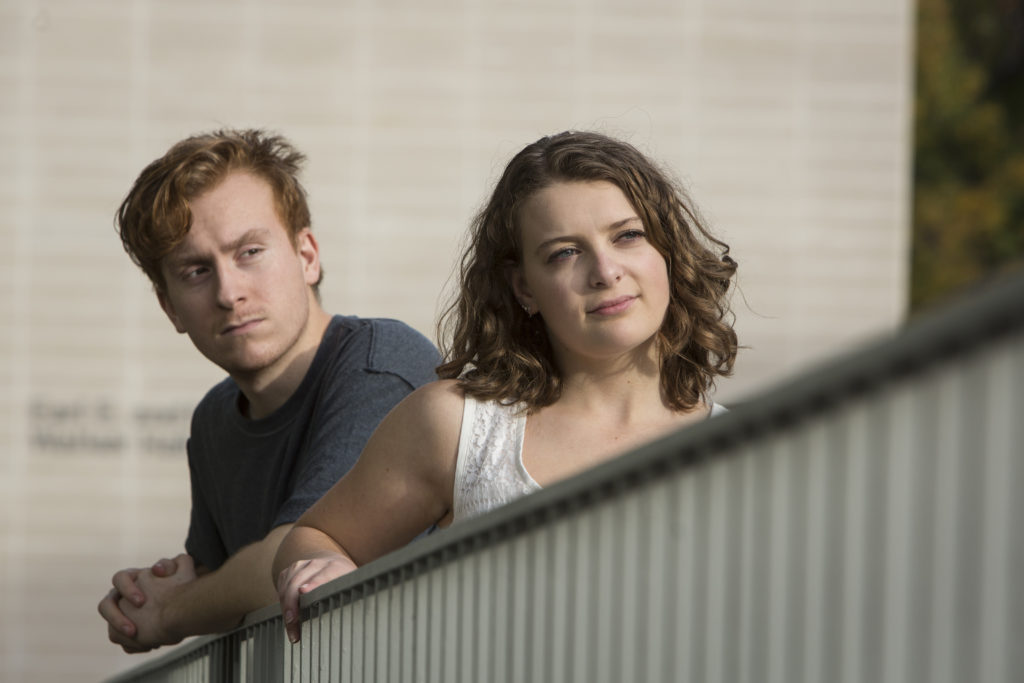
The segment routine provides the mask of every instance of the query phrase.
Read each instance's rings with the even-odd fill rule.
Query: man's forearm
[[[168,633],[183,637],[228,631],[239,625],[246,614],[277,601],[277,593],[270,577],[272,563],[279,544],[292,526],[288,524],[275,528],[262,540],[241,549],[216,570],[207,573],[179,587],[163,607],[160,620]]]

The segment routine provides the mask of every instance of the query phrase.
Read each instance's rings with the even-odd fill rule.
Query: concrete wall
[[[722,384],[718,397],[725,404],[902,321],[906,291],[913,7],[909,0],[672,0],[398,1],[0,0],[0,388],[0,602],[0,679],[11,682],[94,680],[141,661],[110,646],[95,607],[114,570],[179,552],[187,524],[188,496],[183,446],[190,409],[220,374],[163,317],[145,279],[127,260],[112,229],[112,214],[140,169],[182,136],[221,126],[260,126],[280,131],[310,156],[305,177],[326,270],[322,294],[329,311],[402,318],[430,336],[462,232],[510,155],[542,134],[586,127],[624,137],[674,169],[741,265],[736,324],[745,349],[734,378]]]

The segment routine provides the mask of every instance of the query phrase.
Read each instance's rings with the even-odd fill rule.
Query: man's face
[[[167,291],[159,293],[160,303],[179,333],[186,333],[205,356],[237,379],[256,381],[264,374],[271,380],[309,345],[310,307],[316,303],[311,287],[319,277],[318,247],[308,228],[300,232],[294,245],[276,210],[272,189],[266,181],[247,172],[232,172],[220,183],[191,201],[192,224],[185,241],[162,262]]]

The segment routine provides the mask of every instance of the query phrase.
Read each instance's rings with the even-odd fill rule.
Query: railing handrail
[[[860,349],[832,359],[764,391],[713,420],[707,420],[647,444],[624,455],[492,511],[426,537],[363,566],[353,572],[315,590],[302,599],[304,609],[328,597],[358,591],[363,595],[384,579],[401,576],[404,570],[424,563],[445,562],[460,555],[460,550],[487,545],[490,539],[507,537],[510,530],[521,531],[541,524],[558,512],[586,507],[610,492],[630,488],[661,474],[725,452],[742,443],[761,438],[886,383],[926,371],[950,357],[964,355],[1024,326],[1024,271],[912,321],[902,329],[867,344]],[[221,638],[281,617],[276,603],[250,613],[238,628],[228,633],[195,638],[158,657],[109,679],[111,683],[125,682],[179,660]]]

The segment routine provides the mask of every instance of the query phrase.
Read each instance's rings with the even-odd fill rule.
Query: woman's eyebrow
[[[622,227],[634,221],[641,222],[641,219],[637,216],[634,215],[614,222],[607,226],[606,230],[614,230]]]
[[[539,254],[547,247],[553,244],[570,241],[575,237],[571,234],[559,235],[541,242],[537,247],[535,251]],[[607,232],[616,230],[632,222],[642,222],[638,216],[630,216],[625,218],[615,221],[607,225],[603,230]]]

